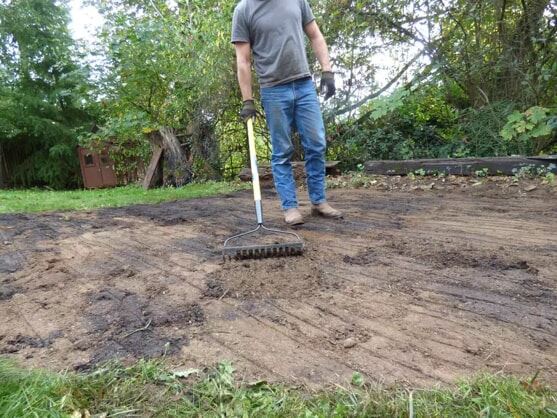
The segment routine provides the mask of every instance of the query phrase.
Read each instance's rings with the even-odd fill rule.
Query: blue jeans
[[[310,199],[313,204],[319,204],[326,201],[325,190],[325,154],[326,148],[325,129],[315,86],[311,78],[307,78],[271,87],[261,89],[261,98],[271,136],[272,152],[272,170],[276,189],[280,197],[283,210],[298,207],[296,192],[296,186],[290,161],[294,151],[291,135],[295,128],[299,134],[304,152],[308,191]]]

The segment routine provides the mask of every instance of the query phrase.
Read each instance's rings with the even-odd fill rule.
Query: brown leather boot
[[[302,215],[298,209],[296,208],[292,208],[284,211],[284,217],[286,224],[293,226],[296,225],[300,225],[304,223],[304,220]]]
[[[317,205],[313,205],[311,211],[312,215],[317,216],[322,216],[328,218],[332,218],[339,219],[343,218],[343,213],[340,211],[333,208],[326,202]]]

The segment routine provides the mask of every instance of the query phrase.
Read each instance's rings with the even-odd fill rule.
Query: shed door
[[[101,153],[100,158],[100,168],[103,185],[107,187],[117,186],[117,179],[113,168],[113,164],[108,155],[106,150]]]
[[[80,148],[79,151],[81,163],[84,185],[87,188],[98,188],[103,186],[103,176],[102,176],[99,158],[97,154],[82,148]]]

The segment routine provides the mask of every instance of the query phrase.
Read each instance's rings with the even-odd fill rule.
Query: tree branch
[[[402,68],[391,80],[380,89],[370,94],[357,102],[353,104],[340,109],[333,112],[333,116],[338,116],[354,110],[358,108],[372,99],[379,96],[386,91],[398,81],[406,72],[418,59],[422,55],[427,51],[424,49],[417,54],[406,64]]]

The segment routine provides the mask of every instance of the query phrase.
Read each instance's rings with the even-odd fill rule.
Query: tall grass
[[[86,374],[70,373],[53,374],[45,372],[23,370],[10,361],[0,359],[0,417],[85,417],[89,416],[204,417],[468,417],[555,417],[557,413],[557,393],[536,382],[523,382],[511,377],[486,375],[462,382],[450,388],[418,389],[411,390],[403,387],[381,387],[365,383],[361,377],[334,389],[314,391],[263,382],[239,383],[234,380],[234,368],[227,362],[199,376],[198,371],[190,370],[171,371],[159,361],[140,361],[129,368],[119,364],[110,364]]]

